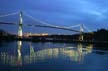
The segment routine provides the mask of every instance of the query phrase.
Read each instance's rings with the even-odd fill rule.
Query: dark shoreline
[[[45,40],[31,39],[25,39],[19,38],[21,39],[16,38],[18,39],[10,39],[12,40],[7,39],[1,40],[0,38],[0,42],[9,42],[20,41],[31,42],[35,43],[40,42],[44,43],[48,42],[57,43],[71,43],[80,44],[78,43],[85,44],[92,44],[98,46],[103,46],[108,47],[108,41],[80,41],[66,40]]]

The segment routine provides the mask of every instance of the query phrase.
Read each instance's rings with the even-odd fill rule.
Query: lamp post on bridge
[[[20,12],[20,16],[19,23],[18,34],[18,38],[22,38],[23,35],[22,30],[23,21],[22,14],[24,13]]]

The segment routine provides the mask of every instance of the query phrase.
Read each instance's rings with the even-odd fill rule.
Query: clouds
[[[34,17],[44,21],[46,21],[52,24],[67,26],[76,25],[74,24],[82,23],[88,26],[93,30],[97,30],[99,28],[103,28],[101,27],[107,28],[108,26],[106,26],[106,25],[108,21],[108,10],[107,5],[108,7],[108,1],[106,0],[3,0],[1,1],[0,2],[0,12],[6,13],[7,11],[7,13],[11,11],[11,12],[16,11],[22,10],[28,13]]]

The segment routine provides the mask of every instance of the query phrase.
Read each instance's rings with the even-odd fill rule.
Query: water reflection
[[[17,44],[18,48],[17,49],[17,55],[11,53],[9,53],[14,51],[8,51],[7,49],[7,52],[1,52],[0,55],[0,61],[4,63],[4,64],[17,65],[22,65],[22,60],[21,51],[22,45],[22,41],[18,41]]]
[[[17,58],[18,60],[17,59],[18,65],[22,65],[22,56],[21,51],[22,45],[22,41],[18,41],[18,50],[17,48],[18,56]]]
[[[76,62],[82,62],[84,58],[84,56],[92,52],[93,45],[84,46],[81,44],[79,44],[75,47],[70,46],[72,47],[59,47],[53,48],[51,47],[40,49],[37,50],[35,46],[32,45],[32,43],[29,43],[29,50],[28,54],[22,55],[23,50],[21,49],[25,47],[22,47],[22,41],[18,41],[17,45],[18,45],[17,51],[17,55],[13,54],[9,54],[8,52],[1,52],[0,55],[0,62],[1,60],[4,64],[15,65],[22,66],[22,64],[28,64],[37,62],[42,61],[49,59],[61,59],[59,58],[66,60],[68,60]]]

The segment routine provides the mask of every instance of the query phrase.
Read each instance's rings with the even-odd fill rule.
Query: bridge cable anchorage
[[[16,12],[8,14],[4,15],[1,15],[0,18],[9,16],[18,14],[20,12]]]

